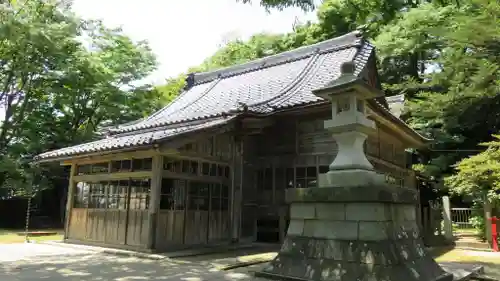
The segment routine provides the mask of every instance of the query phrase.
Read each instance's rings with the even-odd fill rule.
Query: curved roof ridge
[[[317,61],[319,57],[318,53],[315,53],[309,60],[306,65],[296,77],[286,86],[282,89],[280,90],[278,94],[272,97],[265,100],[261,101],[251,104],[247,104],[248,107],[250,107],[262,105],[268,103],[285,95],[295,87],[296,87],[299,82],[303,81],[304,78],[309,72],[313,67]]]
[[[165,117],[172,116],[191,105],[210,92],[217,85],[218,81],[212,85],[206,85],[217,80],[219,81],[252,72],[270,68],[308,58],[310,59],[307,64],[294,79],[294,80],[284,87],[275,95],[267,100],[259,101],[245,105],[246,107],[250,106],[256,108],[260,106],[269,107],[267,110],[272,110],[272,106],[266,105],[274,100],[279,100],[292,95],[298,83],[305,79],[314,67],[313,62],[317,62],[314,56],[320,56],[324,54],[340,51],[351,48],[362,49],[365,41],[359,32],[352,32],[345,35],[300,48],[249,62],[241,65],[238,65],[210,72],[190,74],[190,85],[168,105],[153,114],[145,120],[132,125],[110,130],[110,133],[114,134],[156,127],[178,122],[164,120],[161,122]],[[195,88],[202,85],[208,88],[200,91],[204,94],[197,93],[198,97],[193,96],[193,100],[186,105],[183,105],[181,110],[176,110],[166,116],[162,116],[168,108],[177,103],[180,98],[191,92],[190,89]],[[200,116],[186,118],[178,121],[186,121],[207,118],[209,117],[235,114],[234,109],[225,112],[221,112]],[[363,58],[359,63],[364,63]],[[155,119],[158,115],[162,118]]]
[[[301,47],[285,52],[250,61],[249,62],[216,70],[208,72],[194,73],[194,86],[212,81],[218,78],[225,78],[250,72],[265,67],[269,67],[305,58],[319,52],[328,52],[336,49],[347,48],[360,43],[361,35],[360,31],[353,31],[353,32],[331,39],[306,46]]]
[[[165,106],[161,109],[147,117],[145,120],[150,120],[154,117],[157,116],[163,112],[173,104],[176,102],[184,95],[188,92],[187,90],[183,89],[176,97]]]
[[[138,120],[121,125],[117,128],[111,128],[107,130],[114,135],[126,132],[143,129],[140,123],[144,121],[148,121],[153,120],[154,116],[159,116],[174,104],[184,95],[190,91],[184,90],[178,95],[170,102],[165,106],[151,115],[145,118],[139,119]],[[204,95],[216,85],[220,80],[213,83],[208,89],[204,91],[200,98]],[[198,99],[189,103],[189,105],[198,100]],[[188,106],[185,106],[181,109],[184,109]],[[176,110],[174,113],[178,112],[180,110]],[[147,128],[147,126],[143,128]],[[170,116],[171,114],[167,115]]]
[[[273,101],[279,100],[278,101],[278,102],[282,102],[290,100],[303,86],[304,88],[304,84],[301,85],[301,87],[298,87],[293,90],[295,91],[290,91],[281,97],[281,99],[277,99]],[[314,69],[313,70],[315,71],[311,71],[307,74],[311,74],[312,75],[308,76],[306,81],[310,81],[315,75],[319,70],[322,64],[326,59],[326,57],[323,57],[323,59],[320,64],[315,65]],[[268,105],[272,108],[276,108],[276,105]],[[303,82],[305,79],[304,77]]]
[[[367,59],[370,57],[373,46],[367,41],[362,38],[361,37],[358,41],[359,46],[356,49],[356,51],[352,57],[351,61],[355,62],[355,66],[363,65],[360,67],[356,67],[355,71],[355,75],[360,75],[363,70],[366,66]],[[294,90],[296,91],[292,91],[283,96],[279,101],[281,102],[285,102],[291,99],[297,91],[301,90],[299,89]],[[319,70],[320,66],[319,64],[316,68],[315,74]],[[277,106],[271,105],[272,108],[276,108]],[[312,80],[312,76],[308,78]],[[325,57],[323,61],[327,59]]]

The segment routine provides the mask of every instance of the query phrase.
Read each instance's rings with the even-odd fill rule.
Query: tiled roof
[[[131,148],[150,145],[163,141],[169,138],[183,134],[216,127],[226,124],[235,117],[219,117],[207,120],[201,120],[181,124],[171,125],[166,127],[156,128],[153,130],[130,133],[120,134],[111,136],[95,141],[78,145],[51,151],[36,156],[34,160],[37,161],[48,159],[57,158],[103,151]]]
[[[317,102],[323,100],[311,92],[314,89],[322,86],[340,76],[340,66],[346,61],[355,61],[357,75],[364,69],[374,47],[362,39],[356,31],[346,35],[297,49],[232,67],[206,73],[199,73],[192,75],[192,85],[170,104],[150,117],[133,124],[119,127],[110,131],[114,133],[132,131],[157,127],[162,125],[212,117],[238,111],[244,108],[252,112],[268,113],[277,109]]]
[[[351,61],[355,62],[355,74],[360,75],[373,52],[373,46],[361,38],[356,31],[343,36],[243,64],[215,71],[190,75],[188,87],[173,102],[149,117],[122,125],[117,128],[105,128],[110,137],[96,141],[48,152],[37,156],[34,160],[65,157],[81,154],[150,145],[176,135],[221,125],[226,123],[240,112],[271,113],[276,110],[319,102],[323,99],[313,94],[312,90],[319,88],[339,77],[341,65],[345,62]]]

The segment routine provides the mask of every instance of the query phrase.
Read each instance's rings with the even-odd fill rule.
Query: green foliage
[[[315,1],[313,0],[260,0],[259,2],[262,7],[264,7],[269,10],[270,9],[274,9],[283,10],[284,8],[293,7],[298,7],[306,11],[309,11],[314,9],[315,5]],[[251,0],[236,0],[245,3],[253,3],[253,1]]]
[[[467,194],[472,195],[477,198],[487,198],[492,201],[500,199],[500,135],[494,135],[495,140],[491,142],[482,144],[488,147],[485,151],[470,157],[463,159],[455,165],[457,172],[456,174],[446,178],[446,182],[452,191],[459,194]]]
[[[231,42],[202,64],[204,70],[219,68],[302,46],[344,34],[355,29],[361,30],[376,44],[379,61],[379,74],[387,95],[405,93],[408,100],[403,118],[414,128],[435,140],[431,151],[420,151],[425,161],[414,168],[429,176],[437,178],[454,173],[453,164],[483,149],[479,144],[489,140],[492,133],[500,131],[500,7],[495,1],[481,0],[459,1],[382,1],[376,0],[364,1],[326,0],[317,8],[318,22],[299,26],[291,33],[280,35],[259,34],[244,42],[240,41]],[[280,0],[273,4],[301,6],[294,1]]]
[[[208,71],[271,55],[341,35],[354,30],[361,30],[377,47],[379,76],[387,95],[405,93],[408,100],[403,118],[414,128],[435,141],[431,151],[420,151],[424,161],[413,168],[435,178],[458,173],[447,180],[454,191],[477,195],[485,193],[492,194],[498,188],[484,168],[492,167],[493,145],[475,158],[466,158],[485,149],[478,144],[491,141],[491,134],[500,131],[500,7],[495,1],[481,0],[386,1],[378,0],[325,0],[317,8],[317,21],[295,26],[293,31],[286,34],[257,34],[246,40],[236,40],[228,43],[198,66],[187,71]],[[69,8],[53,1],[22,0],[0,5],[0,105],[6,108],[6,117],[0,127],[0,185],[9,182],[28,182],[26,174],[47,174],[47,170],[28,166],[23,159],[48,149],[58,148],[91,139],[99,126],[120,123],[143,117],[178,95],[184,86],[185,73],[168,79],[165,84],[154,88],[148,86],[136,87],[133,82],[143,78],[155,68],[155,60],[145,42],[133,42],[119,31],[106,28],[98,21],[82,21],[69,12]],[[281,9],[294,6],[307,10],[314,9],[314,0],[261,0],[257,2],[267,9]],[[465,158],[470,160],[458,163],[456,171],[452,165]],[[60,168],[50,167],[51,171],[61,174]],[[247,4],[251,0],[236,0]]]
[[[156,67],[155,57],[145,42],[134,42],[118,29],[108,29],[98,21],[84,21],[74,16],[70,11],[70,7],[57,1],[18,0],[4,3],[0,7],[0,106],[4,115],[0,118],[0,186],[19,194],[24,190],[51,186],[47,179],[61,175],[64,171],[55,167],[43,168],[30,166],[29,161],[32,156],[46,150],[59,148],[92,139],[96,130],[104,124],[118,124],[148,115],[164,103],[164,98],[161,93],[147,85],[135,86],[134,82],[144,78]]]
[[[491,133],[500,131],[500,96],[499,92],[500,62],[500,6],[494,1],[482,0],[456,1],[438,0],[433,1],[325,0],[317,9],[318,21],[297,26],[293,32],[281,35],[269,34],[258,34],[245,41],[238,40],[229,43],[203,62],[197,70],[206,71],[241,63],[338,36],[354,30],[361,30],[376,44],[379,63],[379,73],[386,95],[405,93],[408,101],[402,118],[414,128],[426,136],[435,139],[431,150],[421,151],[423,162],[413,167],[427,176],[438,178],[454,173],[453,164],[483,149],[478,144],[490,140]],[[261,1],[266,8],[281,8],[289,6],[300,6],[305,2],[285,0]],[[182,88],[177,77],[164,87],[169,96],[175,95]]]
[[[484,205],[482,200],[476,198],[474,201],[472,208],[472,212],[470,220],[470,222],[476,231],[477,236],[481,239],[486,240],[486,222],[484,214]]]

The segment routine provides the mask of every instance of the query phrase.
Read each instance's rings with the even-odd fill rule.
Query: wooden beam
[[[427,146],[422,140],[417,138],[416,135],[412,135],[409,128],[402,128],[401,125],[397,124],[393,121],[389,120],[376,110],[370,107],[370,114],[373,119],[378,123],[383,125],[391,131],[390,135],[394,136],[398,136],[404,140],[402,143],[404,144],[405,148],[419,148]]]
[[[217,157],[205,155],[194,152],[181,152],[175,149],[160,149],[160,154],[167,157],[175,159],[181,159],[207,162],[217,164],[225,165],[229,165],[230,163],[231,158],[225,159],[221,157]]]
[[[77,182],[92,182],[112,180],[127,180],[131,178],[151,178],[154,172],[150,171],[139,171],[137,172],[122,172],[114,173],[106,174],[108,173],[102,174],[77,175],[76,175],[70,180]]]
[[[390,168],[396,170],[400,172],[406,172],[411,171],[411,170],[398,166],[392,163],[385,160],[368,155],[367,156],[368,160],[373,161]]]
[[[107,154],[99,154],[87,156],[77,157],[67,160],[61,161],[61,165],[71,165],[75,163],[79,165],[91,164],[95,163],[112,161],[132,159],[148,158],[158,154],[157,149],[147,149],[145,150],[139,150],[123,152],[119,152]]]
[[[199,181],[217,183],[221,183],[225,184],[230,185],[230,179],[218,177],[211,176],[197,175],[193,175],[178,173],[177,173],[164,170],[162,172],[162,177],[169,178],[182,179],[184,180]]]

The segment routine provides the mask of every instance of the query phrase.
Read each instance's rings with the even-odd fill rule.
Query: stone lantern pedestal
[[[317,94],[332,101],[332,119],[325,121],[325,128],[331,132],[338,145],[338,153],[326,174],[320,175],[318,188],[288,189],[286,195],[286,200],[290,205],[290,223],[286,238],[278,255],[266,268],[255,274],[260,277],[300,280],[376,281],[451,281],[454,277],[442,269],[426,251],[421,236],[416,220],[417,191],[387,184],[383,176],[374,171],[363,150],[363,143],[375,127],[374,122],[368,119],[365,101],[379,94],[354,76],[354,67],[352,63],[343,64],[341,77],[326,87],[318,90]]]
[[[417,225],[415,212],[416,194],[413,190],[398,188],[381,184],[353,187],[328,187],[312,189],[292,189],[288,191],[286,199],[291,205],[290,223],[286,237],[278,256],[262,271],[255,274],[258,276],[272,278],[282,278],[300,280],[328,280],[351,281],[371,280],[402,281],[427,281],[434,280],[450,281],[454,278],[442,269],[426,251]]]

